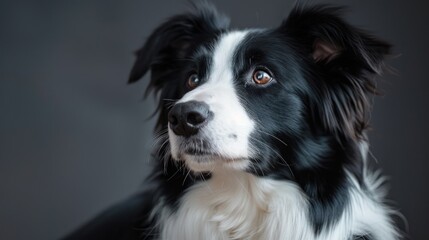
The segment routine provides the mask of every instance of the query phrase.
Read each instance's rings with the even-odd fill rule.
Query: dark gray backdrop
[[[141,101],[145,80],[130,86],[126,85],[127,76],[133,61],[132,53],[161,21],[172,14],[182,12],[190,5],[185,1],[133,1],[90,0],[86,1],[68,1],[0,2],[0,216],[0,239],[56,239],[78,226],[106,207],[137,191],[148,171],[148,153],[152,143],[151,139],[153,120],[146,121],[153,109],[153,100]],[[397,71],[396,75],[388,74],[380,84],[386,94],[376,99],[372,120],[374,130],[371,134],[372,150],[385,174],[390,175],[391,199],[409,221],[411,239],[429,239],[427,227],[428,203],[428,134],[429,116],[427,106],[429,101],[427,76],[429,72],[428,59],[429,50],[428,3],[394,0],[366,1],[329,1],[351,6],[346,18],[354,24],[371,30],[395,45],[394,52],[401,56],[389,62]],[[260,0],[234,1],[220,0],[215,2],[219,9],[229,14],[235,27],[262,27],[277,26],[290,10],[293,2],[289,0]]]

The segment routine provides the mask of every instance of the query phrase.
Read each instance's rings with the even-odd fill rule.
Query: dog
[[[146,93],[154,93],[159,99],[156,127],[158,145],[153,154],[155,165],[149,181],[153,185],[151,189],[109,210],[73,234],[67,239],[150,239],[183,240],[251,239],[326,240],[382,240],[400,239],[400,234],[393,220],[394,210],[385,203],[384,177],[367,163],[369,116],[372,96],[377,93],[375,76],[380,75],[385,67],[384,60],[390,53],[391,45],[345,22],[341,16],[343,8],[330,5],[296,6],[278,28],[234,30],[229,27],[229,20],[208,3],[196,5],[194,12],[172,17],[155,29],[139,51],[128,82],[136,82],[150,71],[150,82]]]

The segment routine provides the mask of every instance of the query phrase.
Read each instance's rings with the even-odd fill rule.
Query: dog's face
[[[212,172],[220,169],[229,168],[263,174],[271,168],[297,166],[305,167],[316,163],[306,162],[306,156],[297,157],[294,151],[305,144],[317,149],[316,139],[323,141],[323,136],[332,136],[337,139],[360,138],[367,122],[368,95],[373,92],[374,83],[365,76],[378,72],[383,56],[388,50],[388,45],[347,25],[331,12],[336,9],[312,9],[302,12],[297,8],[280,27],[273,29],[260,29],[241,31],[229,31],[227,21],[212,9],[205,7],[196,14],[176,16],[159,27],[151,36],[143,48],[138,53],[138,59],[133,69],[130,81],[136,81],[150,68],[152,72],[151,86],[161,92],[160,115],[158,129],[167,129],[172,159],[184,161],[191,170]]]
[[[209,171],[220,165],[236,168],[245,168],[248,164],[249,159],[253,154],[250,145],[250,136],[255,128],[255,120],[251,118],[243,103],[246,97],[243,92],[238,86],[246,86],[252,81],[245,81],[249,74],[236,67],[237,49],[246,36],[246,32],[233,32],[223,34],[210,46],[200,48],[192,59],[194,65],[186,81],[189,91],[175,105],[169,112],[169,137],[173,159],[184,160],[191,169],[199,171]],[[246,76],[238,76],[240,74]]]
[[[184,160],[191,169],[198,171],[212,171],[219,167],[224,167],[245,170],[252,166],[252,159],[267,159],[262,154],[271,145],[264,139],[273,137],[278,129],[286,135],[299,134],[300,122],[304,121],[302,113],[304,109],[299,92],[304,88],[296,54],[278,33],[268,30],[252,30],[248,31],[235,31],[222,34],[207,46],[201,46],[191,58],[192,69],[184,79],[189,91],[179,99],[169,113],[169,136],[172,155],[174,159]],[[288,147],[283,141],[284,147]]]

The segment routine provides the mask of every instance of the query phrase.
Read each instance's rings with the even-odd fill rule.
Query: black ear
[[[190,13],[179,15],[172,17],[155,29],[141,49],[136,52],[137,59],[131,71],[129,78],[129,83],[136,82],[141,78],[151,69],[153,75],[157,75],[152,71],[161,65],[166,68],[171,67],[175,69],[175,64],[180,61],[185,59],[195,48],[197,44],[218,34],[228,28],[229,24],[229,19],[223,15],[219,15],[214,7],[206,3],[194,4],[194,13]],[[155,79],[152,75],[151,85],[159,87],[162,83],[156,81],[161,79]]]
[[[157,109],[160,112],[157,124],[156,130],[163,129],[167,124],[168,104],[172,104],[163,100],[178,100],[184,93],[184,84],[186,71],[189,71],[189,59],[202,43],[206,44],[228,28],[229,24],[229,19],[222,15],[218,14],[215,8],[203,1],[199,4],[194,4],[194,12],[175,16],[169,19],[154,30],[147,40],[143,47],[136,52],[137,58],[131,71],[129,78],[129,83],[135,82],[142,78],[150,69],[151,73],[151,79],[146,91],[146,95],[153,90],[157,93],[162,93],[158,96],[160,100]]]
[[[367,33],[348,24],[340,17],[344,8],[325,5],[315,5],[317,6],[307,7],[296,6],[292,11],[289,16],[282,24],[281,29],[289,36],[293,37],[297,42],[306,46],[309,54],[315,61],[323,63],[328,63],[336,59],[341,58],[343,64],[340,65],[347,68],[350,64],[354,64],[354,70],[366,70],[375,73],[380,73],[381,69],[381,65],[385,56],[390,50],[390,44],[376,38]]]
[[[368,113],[370,106],[369,96],[377,92],[372,74],[381,74],[383,67],[383,61],[390,50],[391,46],[387,43],[374,37],[367,33],[348,24],[341,18],[342,8],[325,5],[306,7],[297,6],[283,23],[279,29],[288,39],[292,39],[294,46],[299,46],[299,50],[304,54],[311,67],[312,71],[306,78],[310,78],[310,86],[315,90],[310,105],[312,109],[314,121],[320,122],[321,126],[339,137],[360,137],[369,122]]]

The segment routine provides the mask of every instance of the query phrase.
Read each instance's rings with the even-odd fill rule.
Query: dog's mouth
[[[196,158],[200,157],[204,159],[206,159],[206,161],[210,161],[210,159],[215,160],[220,160],[225,162],[229,162],[240,161],[247,159],[243,157],[235,157],[233,158],[225,156],[220,155],[220,154],[213,151],[202,149],[189,148],[184,151],[184,152],[186,155],[190,155],[196,157]]]
[[[224,151],[218,146],[213,144],[211,140],[195,136],[188,138],[181,137],[172,139],[175,143],[175,154],[173,154],[173,159],[180,161],[184,161],[189,168],[195,171],[216,171],[216,169],[230,168],[231,169],[238,169],[242,170],[246,168],[250,161],[249,157],[244,156],[233,151],[230,152]]]
[[[201,144],[205,145],[205,148],[189,146],[186,146],[183,148],[182,155],[186,155],[191,157],[193,160],[199,163],[220,162],[228,163],[244,161],[248,158],[242,157],[233,157],[225,156],[213,150],[208,144],[204,144],[204,142]]]
[[[213,150],[213,146],[207,141],[203,139],[197,138],[190,138],[192,139],[188,139],[182,140],[179,146],[179,150],[184,154],[196,156],[212,155],[216,155],[216,151]]]
[[[196,148],[189,147],[183,151],[185,154],[197,156],[212,155],[218,155],[214,152],[209,150],[204,149]]]

